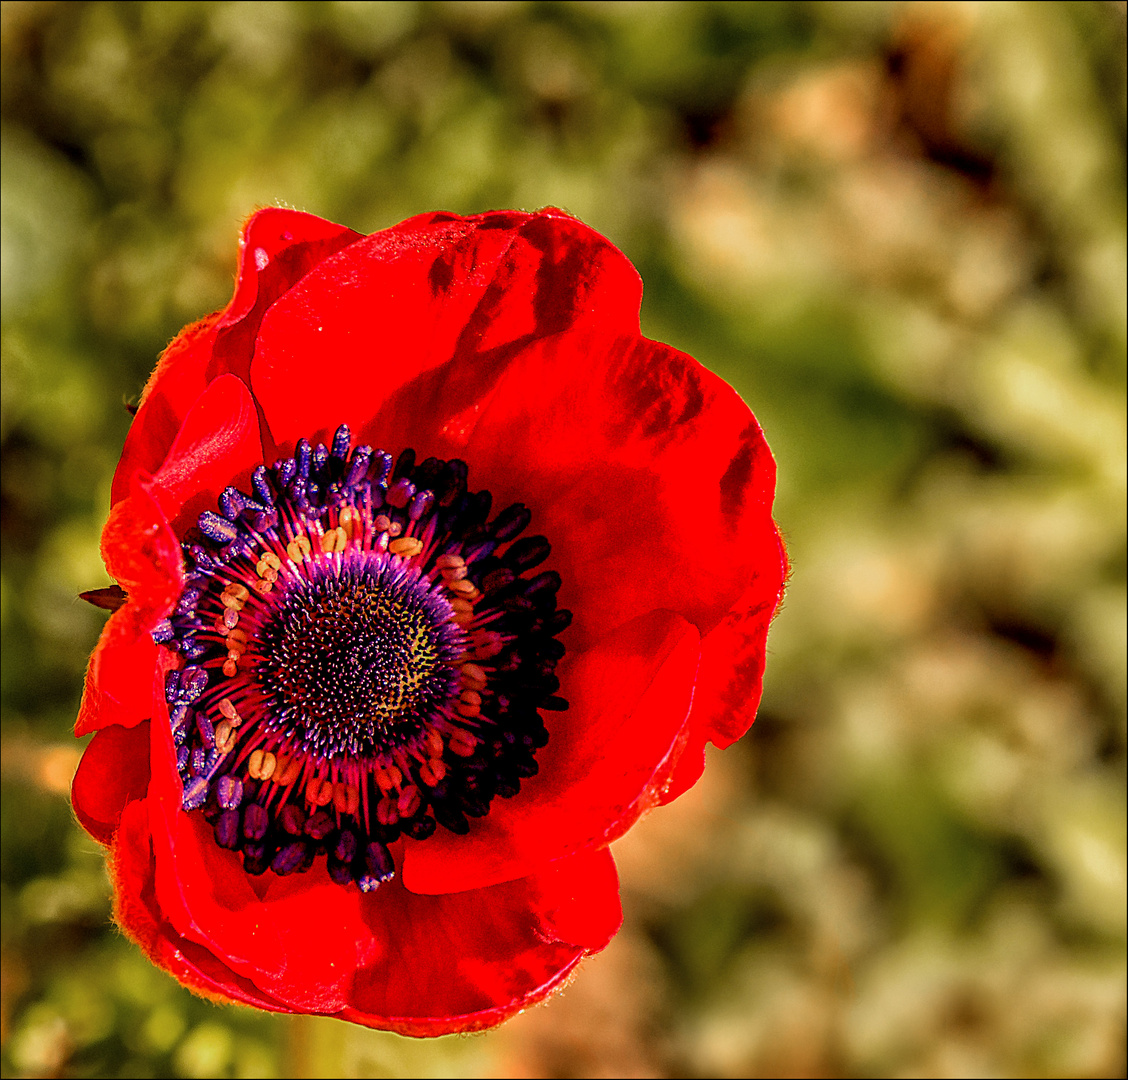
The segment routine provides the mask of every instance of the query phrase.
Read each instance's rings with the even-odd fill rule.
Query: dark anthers
[[[556,636],[571,623],[571,613],[555,606],[561,579],[553,570],[531,574],[551,553],[545,536],[522,536],[532,517],[525,505],[513,504],[491,519],[491,493],[468,491],[466,463],[429,458],[419,463],[410,448],[394,458],[365,446],[352,448],[349,430],[342,425],[328,447],[299,441],[293,456],[253,471],[251,494],[229,486],[219,498],[219,511],[200,515],[198,533],[184,543],[187,584],[173,613],[152,634],[184,659],[164,684],[186,809],[204,813],[220,846],[240,852],[248,874],[304,872],[324,853],[332,880],[370,891],[396,873],[389,845],[402,836],[425,840],[440,826],[464,834],[496,797],[511,798],[537,769],[535,753],[549,738],[539,711],[566,709],[554,671],[565,649]]]

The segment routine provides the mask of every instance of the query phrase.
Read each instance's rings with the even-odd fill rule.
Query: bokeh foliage
[[[4,3],[2,10],[3,870],[3,1069],[5,1075],[732,1075],[1123,1075],[1125,1071],[1125,8],[1123,3]],[[97,541],[129,412],[160,349],[184,325],[228,300],[238,224],[255,206],[289,204],[369,232],[425,209],[563,206],[606,234],[632,258],[646,281],[643,329],[692,353],[736,385],[760,418],[781,467],[778,512],[796,567],[786,604],[773,629],[765,704],[748,740],[711,760],[705,783],[617,844],[627,919],[622,935],[557,1000],[482,1038],[416,1043],[323,1021],[288,1020],[192,999],[113,929],[101,856],[72,820],[65,795],[78,753],[69,738],[85,663],[103,618],[74,597],[105,582]]]

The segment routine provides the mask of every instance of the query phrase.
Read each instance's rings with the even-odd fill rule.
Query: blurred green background
[[[3,779],[2,1066],[8,1076],[1121,1076],[1125,1074],[1125,5],[1121,3],[4,3],[2,9]],[[154,968],[112,927],[102,857],[73,821],[65,795],[79,750],[68,734],[102,615],[74,597],[106,582],[96,546],[129,413],[157,354],[180,327],[228,301],[238,225],[252,208],[281,202],[369,232],[423,210],[563,206],[608,236],[634,260],[646,283],[643,330],[694,354],[734,384],[759,416],[780,465],[778,513],[795,565],[787,602],[773,629],[764,706],[749,738],[711,761],[703,784],[616,844],[627,921],[621,934],[560,997],[488,1035],[417,1043],[324,1020],[291,1020],[202,1003]]]

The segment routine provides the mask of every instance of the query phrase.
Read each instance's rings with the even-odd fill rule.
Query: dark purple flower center
[[[390,740],[401,741],[422,731],[431,715],[460,693],[457,661],[465,642],[443,581],[435,583],[382,552],[352,548],[336,559],[310,560],[309,575],[297,580],[273,606],[272,618],[261,628],[262,656],[254,675],[269,706],[273,724],[326,756],[379,754]]]
[[[411,449],[397,459],[365,446],[352,449],[349,430],[342,425],[329,447],[298,442],[294,456],[254,470],[251,495],[229,486],[219,498],[220,513],[204,512],[196,535],[184,543],[188,581],[174,612],[152,635],[184,658],[165,683],[185,809],[206,815],[221,846],[242,852],[246,872],[284,874],[307,869],[324,853],[332,879],[370,891],[395,873],[388,845],[402,835],[425,840],[439,826],[464,834],[496,796],[511,797],[537,769],[534,754],[548,739],[539,710],[567,708],[553,670],[565,650],[556,637],[571,621],[570,612],[556,609],[557,573],[527,574],[550,555],[549,542],[542,536],[521,537],[532,515],[517,503],[490,520],[490,493],[467,491],[465,462],[430,458],[418,464]]]

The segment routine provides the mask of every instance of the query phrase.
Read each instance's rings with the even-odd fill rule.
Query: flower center
[[[261,633],[264,657],[254,671],[264,697],[271,701],[273,718],[290,726],[297,736],[326,755],[378,753],[387,741],[419,733],[431,714],[459,691],[454,663],[462,649],[453,610],[441,586],[394,566],[389,560],[353,549],[344,555],[340,572],[302,581],[291,590]]]
[[[565,650],[556,638],[572,618],[555,606],[560,577],[553,571],[527,575],[551,553],[545,537],[522,537],[531,513],[517,503],[490,520],[490,493],[467,491],[465,463],[391,455],[363,446],[352,449],[348,428],[340,427],[330,448],[299,442],[293,457],[254,470],[251,495],[228,487],[219,498],[220,513],[202,513],[197,534],[184,543],[188,580],[175,610],[152,634],[184,659],[164,683],[186,810],[203,812],[221,846],[241,852],[247,873],[303,871],[325,854],[332,879],[370,891],[395,873],[389,845],[402,835],[425,840],[440,825],[459,834],[469,831],[469,818],[486,815],[493,797],[511,797],[537,769],[534,754],[548,739],[539,710],[567,708],[553,670]]]

